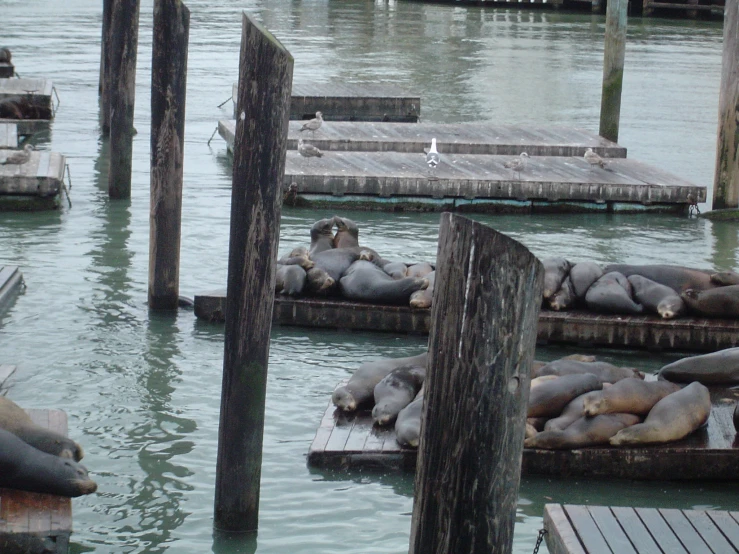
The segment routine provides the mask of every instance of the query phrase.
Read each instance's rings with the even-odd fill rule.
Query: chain
[[[546,529],[540,529],[538,534],[537,541],[534,548],[533,553],[534,554],[538,554],[539,549],[542,542],[544,538],[544,536],[547,532]]]

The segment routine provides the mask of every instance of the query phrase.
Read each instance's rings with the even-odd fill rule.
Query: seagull
[[[316,112],[316,117],[305,123],[299,131],[301,132],[306,130],[310,130],[314,136],[316,130],[320,128],[323,122],[322,114],[321,110]]]
[[[31,152],[33,151],[33,146],[27,143],[22,151],[15,152],[8,156],[4,161],[0,162],[0,165],[12,164],[21,165],[27,163],[30,159]]]
[[[436,145],[436,138],[432,138],[431,146],[426,155],[426,162],[432,172],[439,165],[440,161],[440,156],[437,150]]]
[[[307,157],[322,157],[323,155],[322,151],[313,145],[308,143],[304,143],[303,139],[298,139],[298,151],[302,156]]]
[[[518,157],[508,161],[509,162],[505,162],[504,167],[509,168],[517,172],[520,179],[520,172],[526,168],[527,160],[529,156],[526,152],[522,152]]]
[[[584,157],[586,161],[590,164],[591,168],[597,165],[604,169],[605,169],[606,163],[597,153],[593,152],[592,148],[587,148],[586,152],[584,153]]]

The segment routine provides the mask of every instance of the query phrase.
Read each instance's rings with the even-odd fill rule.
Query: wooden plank
[[[560,504],[545,504],[543,520],[543,527],[547,532],[545,536],[546,543],[550,554],[587,554],[562,507]]]
[[[18,165],[14,164],[0,165],[0,195],[12,195],[16,194],[40,196],[59,195],[64,175],[64,157],[58,154],[45,152],[33,151],[30,155],[30,159],[26,164]],[[8,150],[0,150],[0,161],[4,161],[12,152]],[[54,174],[48,175],[53,167]]]
[[[42,79],[36,79],[21,78],[17,79],[0,79],[0,101],[12,100],[17,102],[23,111],[23,117],[20,119],[49,119],[53,118],[52,101],[51,97],[53,85],[50,80]]]
[[[586,551],[594,553],[605,554],[612,552],[588,510],[585,506],[564,505],[563,508]]]
[[[630,539],[624,532],[616,518],[608,507],[600,506],[589,506],[587,509],[609,547],[614,553],[621,554],[636,554],[636,551],[632,545]]]
[[[735,551],[734,547],[729,543],[720,530],[710,518],[705,511],[693,510],[682,510],[683,514],[709,547],[712,552],[717,553],[729,553]]]
[[[0,123],[0,148],[7,148],[14,149],[18,147],[18,128],[17,124],[13,122],[14,123]]]
[[[639,554],[663,554],[663,552],[655,542],[652,536],[639,518],[633,508],[629,507],[610,507],[611,510],[618,521],[634,547]]]
[[[0,118],[0,123],[5,124],[12,124],[17,126],[17,132],[19,136],[29,136],[39,132],[47,131],[48,133],[51,121],[47,119],[23,119],[21,120],[4,118]]]
[[[681,510],[675,509],[658,509],[660,514],[673,532],[690,554],[712,554],[710,549],[688,520]]]
[[[326,444],[325,451],[327,452],[331,451],[343,453],[345,446],[355,422],[357,416],[353,415],[349,415],[342,412],[338,412],[335,418],[335,425]]]
[[[735,550],[739,552],[739,523],[733,519],[729,513],[723,511],[709,510],[705,512],[719,529],[723,535],[732,545]]]
[[[665,553],[674,554],[688,554],[687,552],[670,527],[665,521],[657,509],[649,508],[635,508],[635,511],[656,542]]]

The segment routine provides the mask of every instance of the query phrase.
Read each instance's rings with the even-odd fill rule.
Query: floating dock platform
[[[0,488],[0,543],[10,552],[40,552],[58,554],[64,554],[68,552],[70,536],[72,531],[72,508],[71,499],[66,497]],[[67,417],[65,412],[58,410],[29,409],[27,412],[36,424],[63,434],[67,435]]]
[[[666,444],[638,447],[619,447],[603,446],[564,450],[523,449],[522,474],[561,477],[592,477],[661,480],[710,480],[739,481],[739,446],[732,420],[732,413],[738,396],[732,390],[723,388],[711,390],[712,411],[707,424],[681,441]],[[417,450],[401,447],[396,441],[394,427],[380,428],[372,425],[371,410],[363,410],[353,414],[346,414],[329,403],[308,453],[308,464],[313,467],[343,469],[389,469],[415,471]]]
[[[18,267],[14,266],[0,266],[0,314],[4,311],[16,297],[23,284],[23,277]]]
[[[312,119],[317,111],[321,111],[325,121],[384,121],[412,123],[417,122],[420,116],[420,97],[392,84],[351,84],[343,83],[303,84],[293,84],[290,106],[290,120]],[[238,83],[234,83],[231,96],[234,100],[234,117],[237,118],[235,101],[238,97]]]
[[[0,149],[16,149],[18,146],[18,125],[13,121],[12,123],[0,123]]]
[[[5,124],[11,124],[16,126],[17,130],[17,136],[29,136],[39,132],[48,131],[50,127],[51,120],[47,119],[18,119],[0,118],[0,125]]]
[[[15,70],[14,65],[10,62],[0,62],[0,78],[12,78],[15,74]]]
[[[0,210],[19,211],[34,210],[55,209],[59,207],[64,184],[63,182],[66,162],[65,157],[59,153],[42,151],[32,151],[29,162],[21,165],[12,164],[0,165]],[[15,151],[9,150],[0,150],[0,164]]]
[[[44,79],[33,79],[20,78],[16,79],[0,79],[0,117],[15,119],[32,119],[49,120],[53,118],[52,98],[53,86],[51,81]],[[14,108],[6,106],[9,99],[23,108],[23,116],[13,115]]]
[[[554,311],[542,310],[539,315],[537,338],[538,344],[576,344],[580,346],[640,348],[655,350],[709,352],[739,346],[739,320],[712,319],[687,317],[670,320],[665,320],[657,316],[641,315],[633,316],[596,314],[584,311]],[[273,324],[309,327],[418,334],[428,334],[431,324],[431,309],[412,309],[408,306],[382,305],[350,301],[342,299],[294,298],[278,295],[274,303]],[[219,290],[194,296],[194,310],[197,318],[209,321],[225,321],[226,290]]]
[[[739,552],[739,512],[711,510],[691,510],[573,505],[545,504],[543,522],[548,550],[553,554],[600,554],[610,552],[621,554],[709,554],[713,553],[730,554]]]
[[[345,122],[341,121],[324,123],[314,135],[311,131],[299,132],[304,122],[290,121],[288,133],[288,149],[296,150],[298,139],[302,138],[325,152],[342,151],[389,151],[421,154],[429,148],[432,136],[437,139],[437,148],[443,157],[447,154],[516,155],[524,151],[531,156],[582,156],[589,147],[604,158],[625,158],[628,152],[626,148],[592,133],[575,128],[528,126],[509,126],[486,123],[461,123],[451,124],[419,123],[412,125],[396,123]],[[232,152],[235,134],[235,120],[219,120],[218,132],[226,142],[228,150]]]

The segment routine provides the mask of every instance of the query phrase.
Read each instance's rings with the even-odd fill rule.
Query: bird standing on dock
[[[307,157],[322,157],[323,155],[322,151],[313,145],[308,143],[304,143],[303,139],[298,139],[298,151],[302,156]]]
[[[316,130],[320,128],[323,122],[322,114],[321,110],[316,112],[316,117],[312,119],[305,123],[299,131],[301,132],[306,130],[310,130],[312,132],[312,136],[314,136]]]
[[[30,159],[31,152],[33,151],[33,146],[27,143],[22,151],[15,152],[8,156],[4,161],[0,162],[0,165],[13,164],[18,165],[22,165],[28,162]]]
[[[597,165],[604,169],[606,166],[606,162],[596,153],[591,148],[587,148],[584,154],[585,160],[590,164],[591,168]]]
[[[508,161],[509,162],[505,162],[504,167],[509,168],[517,172],[520,180],[520,175],[521,171],[525,169],[529,156],[526,152],[522,152],[518,157]]]
[[[440,156],[437,150],[436,143],[436,138],[432,138],[431,146],[428,151],[426,155],[426,162],[429,167],[432,173],[440,163]]]

